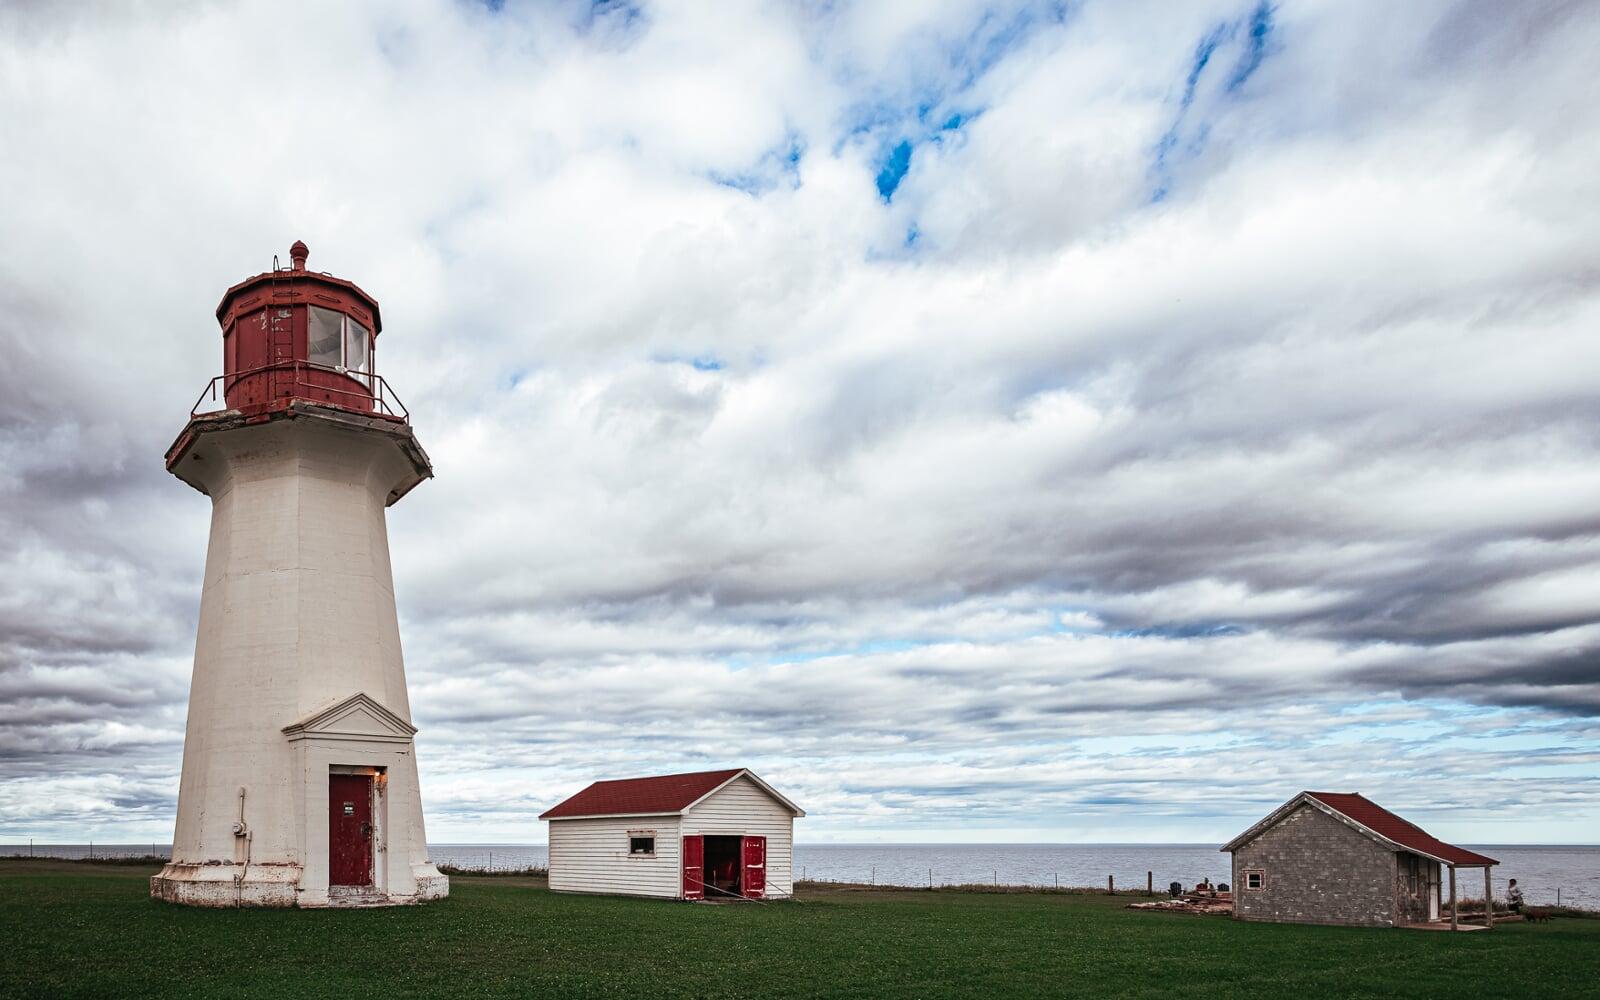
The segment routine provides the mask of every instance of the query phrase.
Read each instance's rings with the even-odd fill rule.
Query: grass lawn
[[[1459,934],[1270,925],[1126,910],[1124,900],[1092,895],[820,890],[802,894],[800,902],[719,906],[550,894],[538,881],[453,877],[450,899],[423,907],[333,911],[198,910],[156,903],[146,896],[150,869],[37,861],[0,861],[0,997],[324,997],[354,1000],[419,996],[458,997],[951,997],[955,996],[1234,997],[1600,997],[1600,920],[1559,919],[1547,925],[1511,924],[1489,932]]]

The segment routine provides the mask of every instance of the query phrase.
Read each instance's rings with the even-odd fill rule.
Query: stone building
[[[1490,896],[1490,870],[1497,860],[1441,841],[1357,793],[1306,792],[1299,794],[1220,849],[1232,855],[1234,918],[1244,920],[1370,926],[1396,926],[1440,921],[1447,906],[1452,929],[1459,924],[1456,869],[1483,869],[1485,898]]]

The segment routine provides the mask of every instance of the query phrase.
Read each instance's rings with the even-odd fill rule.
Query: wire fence
[[[1022,880],[1004,877],[1002,869],[992,868],[979,874],[967,869],[952,876],[927,867],[925,879],[907,880],[903,869],[897,869],[893,876],[880,880],[877,866],[868,866],[859,877],[830,870],[813,875],[806,864],[795,871],[796,881],[808,884],[916,889],[985,888],[1021,892],[1059,891],[1077,893],[1133,894],[1150,896],[1171,894],[1174,890],[1187,891],[1203,883],[1219,891],[1228,891],[1227,882],[1210,883],[1203,879],[1189,882],[1157,880],[1154,870],[1148,870],[1142,878],[1120,880],[1113,874],[1108,874],[1103,884],[1073,883],[1071,873],[1064,882],[1060,872],[1053,872],[1041,880],[1037,872],[1031,872]]]
[[[0,857],[72,860],[170,860],[172,845],[159,843],[139,844],[50,844],[31,842],[28,843],[0,845]],[[430,849],[430,858],[435,864],[466,872],[502,873],[507,872],[544,871],[547,866],[547,853],[543,850],[528,848],[476,848],[454,849],[444,847]]]
[[[171,859],[171,845],[155,843],[141,844],[47,844],[30,842],[25,844],[0,845],[0,858],[26,858],[30,857],[69,860]]]
[[[823,851],[796,845],[793,874],[795,881],[827,885],[857,885],[908,888],[984,887],[1013,891],[1061,890],[1074,892],[1107,891],[1106,877],[1116,893],[1167,895],[1173,882],[1188,890],[1205,881],[1219,889],[1226,877],[1194,865],[1179,869],[1169,864],[1152,866],[1143,871],[1121,869],[1100,877],[1081,864],[1071,871],[1050,871],[1035,864],[1018,866],[997,860],[987,866],[977,853],[953,865],[918,866],[889,856],[890,865],[858,864],[828,858],[816,863]],[[1577,867],[1547,865],[1547,870],[1527,878],[1529,863],[1550,852],[1535,853],[1505,874],[1517,874],[1527,904],[1600,908],[1600,879],[1586,847]],[[548,850],[542,845],[432,845],[429,858],[439,867],[462,873],[543,875],[548,869]],[[116,861],[165,861],[171,857],[171,845],[162,843],[64,844],[31,842],[0,844],[0,857]],[[1497,869],[1494,893],[1501,899],[1505,891],[1504,876]]]
[[[538,874],[548,870],[548,850],[514,846],[474,846],[440,845],[429,847],[429,859],[440,868],[465,873],[507,874]]]

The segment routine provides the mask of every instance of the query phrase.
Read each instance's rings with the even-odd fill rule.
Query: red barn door
[[[329,775],[329,886],[369,886],[373,884],[373,841],[371,775],[335,774]]]
[[[704,846],[703,837],[699,835],[682,836],[682,895],[684,899],[704,899],[704,894]]]
[[[766,879],[766,838],[762,836],[744,836],[742,845],[743,857],[743,893],[747,898],[758,899],[763,898]]]

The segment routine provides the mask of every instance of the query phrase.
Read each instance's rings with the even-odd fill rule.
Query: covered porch
[[[1446,905],[1446,913],[1427,921],[1409,923],[1404,925],[1413,929],[1463,931],[1492,930],[1497,919],[1494,910],[1492,875],[1493,862],[1449,862],[1443,862],[1447,875],[1448,895]],[[1481,870],[1483,878],[1484,904],[1481,923],[1475,922],[1477,914],[1469,913],[1464,921],[1461,911],[1461,901],[1458,889],[1458,869],[1466,871]]]

